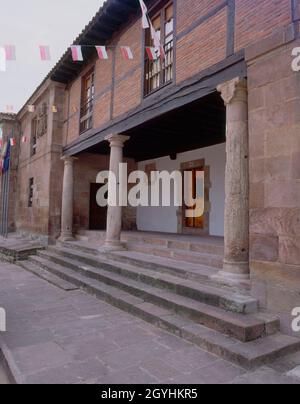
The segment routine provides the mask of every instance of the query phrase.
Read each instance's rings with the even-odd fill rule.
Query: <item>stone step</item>
[[[146,268],[165,273],[169,273],[171,275],[175,275],[181,278],[194,280],[198,281],[209,280],[212,275],[217,274],[218,269],[202,265],[190,263],[185,263],[184,267],[182,263],[172,259],[151,256],[148,254],[139,253],[134,251],[121,251],[123,252],[107,253],[106,256],[111,259],[118,262],[125,263],[135,266]],[[80,251],[85,254],[89,254],[100,258],[99,250],[75,242],[61,243],[61,242],[57,244],[65,249],[67,249],[72,252],[76,251]]]
[[[224,256],[224,247],[223,243],[221,239],[216,241],[213,239],[210,241],[205,238],[200,238],[193,240],[192,238],[178,237],[173,237],[173,238],[166,234],[165,236],[152,236],[141,234],[131,233],[126,233],[123,235],[123,239],[131,243],[138,243],[150,246],[157,247],[162,247],[175,250],[179,250],[188,251],[211,254]]]
[[[127,265],[110,259],[112,253],[105,257],[79,253],[75,250],[63,248],[50,247],[48,252],[39,254],[47,259],[49,256],[49,251],[57,255],[74,260],[77,265],[78,261],[97,269],[101,269],[113,272],[146,283],[147,285],[167,289],[181,296],[191,298],[200,302],[224,309],[228,311],[244,314],[256,313],[258,310],[258,301],[250,296],[242,295],[234,290],[224,287],[215,287],[212,283],[204,282],[197,282],[187,279],[181,279],[176,276],[162,273],[155,269],[146,268],[141,265]]]
[[[178,296],[176,292],[159,289],[149,285],[145,285],[139,281],[130,279],[118,274],[107,272],[101,266],[101,269],[89,266],[84,266],[75,261],[50,254],[41,254],[41,256],[32,258],[32,261],[38,264],[48,270],[54,264],[62,267],[69,268],[81,274],[109,285],[114,286],[146,301],[174,311],[175,313],[184,315],[192,320],[218,331],[222,332],[244,342],[253,340],[278,331],[280,326],[277,318],[268,318],[264,320],[251,315],[241,315],[226,311],[222,309],[204,304],[189,298]]]
[[[280,333],[253,341],[244,343],[201,325],[181,316],[174,315],[173,311],[162,308],[147,302],[115,287],[105,284],[64,267],[51,265],[50,262],[49,269],[51,272],[65,280],[74,284],[101,299],[119,308],[135,315],[150,323],[192,342],[200,347],[225,359],[244,367],[248,369],[258,366],[273,360],[282,355],[294,353],[300,349],[300,340],[287,336]]]
[[[188,251],[201,252],[211,254],[224,255],[224,243],[222,237],[201,237],[180,235],[166,234],[161,233],[157,234],[141,232],[122,232],[122,240],[128,242],[148,244],[154,246]],[[77,235],[81,239],[87,241],[93,241],[100,242],[105,240],[105,232],[97,231],[80,230]]]
[[[42,279],[59,288],[66,291],[71,291],[76,290],[79,288],[75,286],[74,285],[74,284],[64,280],[60,277],[44,269],[40,266],[31,261],[27,260],[26,261],[22,261],[18,262],[18,265]]]
[[[149,244],[139,243],[134,243],[130,242],[126,244],[128,250],[142,253],[159,257],[168,258],[179,261],[182,261],[186,263],[193,263],[207,266],[220,269],[223,267],[223,255],[216,255],[212,254],[188,251],[178,249],[173,249],[166,247],[155,247]]]

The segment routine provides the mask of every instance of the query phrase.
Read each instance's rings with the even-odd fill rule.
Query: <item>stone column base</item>
[[[58,240],[58,241],[65,242],[69,242],[76,241],[76,240],[72,234],[67,234],[65,235],[61,235]]]
[[[249,264],[248,262],[233,263],[224,261],[223,270],[218,272],[216,275],[211,276],[211,280],[215,281],[224,285],[231,286],[235,286],[247,289],[249,289],[251,285],[250,281]]]
[[[125,251],[127,250],[126,245],[125,243],[113,241],[106,241],[104,245],[99,248],[98,251],[101,253],[107,253],[121,251]]]

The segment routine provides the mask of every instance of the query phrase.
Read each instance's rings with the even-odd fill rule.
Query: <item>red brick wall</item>
[[[177,42],[177,58],[176,62],[177,74],[177,84],[184,80],[213,65],[222,60],[226,57],[226,50],[227,14],[225,8],[215,16],[199,26],[190,33]]]
[[[223,3],[223,0],[201,0],[203,1],[195,0],[177,0],[177,33],[179,34],[184,30],[190,27],[191,24],[198,18],[205,15],[216,7]]]
[[[292,18],[291,13],[291,0],[236,0],[236,20],[235,43],[235,49],[239,50],[250,44],[270,35],[275,30],[277,30],[290,23]]]

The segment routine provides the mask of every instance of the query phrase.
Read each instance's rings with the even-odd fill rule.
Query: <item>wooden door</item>
[[[184,205],[183,213],[184,217],[183,218],[184,227],[190,229],[204,229],[205,227],[205,215],[200,216],[196,217],[186,217],[186,211],[187,209],[191,209],[191,207],[185,206]],[[205,167],[201,167],[199,168],[193,168],[186,171],[190,171],[192,174],[192,190],[191,188],[192,194],[192,199],[194,200],[197,198],[203,198],[206,196],[202,195],[197,195],[197,180],[198,182],[200,177],[203,178],[204,168]],[[185,186],[184,184],[184,188],[185,190]]]

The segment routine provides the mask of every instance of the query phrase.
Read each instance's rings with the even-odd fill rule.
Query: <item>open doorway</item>
[[[97,195],[98,190],[101,188],[102,184],[92,183],[90,185],[90,202],[89,229],[92,230],[105,230],[106,228],[107,216],[107,207],[100,207],[97,203],[96,197]]]

